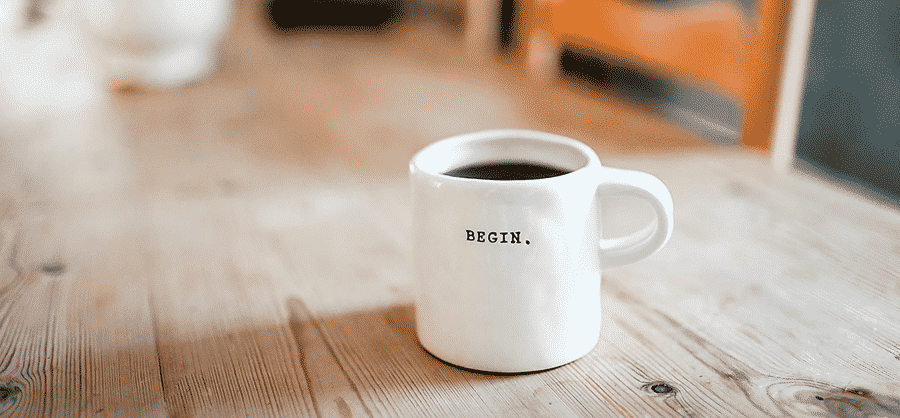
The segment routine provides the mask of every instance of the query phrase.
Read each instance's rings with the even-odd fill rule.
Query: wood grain
[[[264,259],[245,249],[262,244],[248,227],[240,205],[226,202],[188,200],[183,202],[168,201],[154,205],[152,223],[157,237],[166,240],[157,256],[161,261],[152,292],[161,378],[169,411],[176,416],[196,417],[247,414],[254,416],[312,416],[315,412],[305,380],[303,367],[290,330],[273,301],[279,298],[279,288],[274,286],[260,266]]]
[[[138,242],[116,242],[116,250],[96,264],[84,266],[65,266],[49,274],[41,271],[15,271],[4,261],[2,268],[3,286],[0,291],[0,417],[74,416],[145,417],[167,416],[160,379],[152,316],[148,301],[151,266],[147,256],[147,249]],[[10,260],[13,245],[4,245],[3,260]]]

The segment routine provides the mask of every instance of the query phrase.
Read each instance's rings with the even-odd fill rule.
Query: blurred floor
[[[246,186],[253,182],[274,181],[302,172],[306,175],[349,167],[360,175],[397,177],[405,176],[408,160],[420,147],[446,136],[489,128],[532,128],[570,136],[588,143],[600,154],[668,153],[715,146],[657,112],[607,93],[561,79],[547,87],[527,82],[516,64],[502,58],[476,59],[465,54],[461,35],[446,23],[408,19],[384,32],[299,32],[285,37],[269,29],[260,0],[240,1],[237,14],[223,45],[224,55],[221,67],[211,78],[179,90],[160,92],[128,90],[117,92],[118,106],[129,115],[135,128],[137,157],[145,191],[178,190],[188,194]],[[232,185],[212,184],[222,177],[235,179]]]

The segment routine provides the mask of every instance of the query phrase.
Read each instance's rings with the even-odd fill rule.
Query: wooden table
[[[476,374],[441,363],[421,349],[414,334],[410,280],[409,201],[404,180],[375,179],[346,173],[325,179],[295,178],[265,193],[228,193],[200,198],[172,195],[152,198],[150,222],[157,245],[147,258],[138,245],[115,250],[117,257],[54,279],[27,272],[8,283],[0,294],[0,410],[4,416],[463,416],[798,416],[873,417],[900,416],[900,305],[900,215],[799,174],[774,177],[761,157],[734,152],[695,152],[658,158],[607,158],[608,165],[652,171],[670,186],[676,203],[675,234],[667,246],[649,259],[603,274],[603,337],[595,349],[581,360],[543,373],[509,376]],[[641,209],[626,202],[608,202],[607,226]]]
[[[135,126],[141,226],[104,245],[91,262],[58,271],[15,271],[6,263],[0,264],[0,416],[215,417],[519,416],[900,417],[900,213],[800,173],[774,175],[762,155],[696,146],[681,149],[689,135],[652,115],[618,104],[608,106],[584,99],[548,99],[566,119],[550,115],[540,100],[498,100],[509,79],[484,73],[459,81],[463,70],[423,47],[424,58],[405,61],[384,51],[382,41],[336,42],[315,38],[286,46],[245,36],[242,50],[211,80],[175,93],[124,95],[118,104]],[[471,373],[437,361],[418,345],[414,332],[410,277],[409,204],[404,165],[413,152],[441,135],[497,126],[536,127],[578,137],[599,151],[607,165],[652,172],[670,186],[676,204],[675,231],[670,243],[652,258],[602,274],[603,334],[597,347],[583,359],[543,373],[507,376]],[[631,230],[649,213],[631,201],[607,202],[604,221],[611,235]],[[336,71],[327,62],[364,59],[369,70]],[[483,115],[466,107],[474,97],[480,104],[505,103]],[[439,75],[414,70],[423,60],[443,69]],[[267,66],[253,66],[254,57],[274,56]],[[421,38],[394,40],[414,49]],[[458,118],[437,126],[448,109]],[[424,110],[405,99],[427,98]],[[9,260],[10,245],[5,240],[1,259]]]

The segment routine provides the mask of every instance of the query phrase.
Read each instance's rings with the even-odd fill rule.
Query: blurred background
[[[219,117],[234,145],[266,159],[300,160],[317,167],[333,157],[352,158],[376,171],[405,170],[406,158],[423,145],[449,135],[489,128],[518,127],[546,130],[584,140],[601,152],[658,153],[697,148],[735,147],[754,152],[770,153],[784,67],[802,65],[802,94],[788,148],[794,165],[836,180],[857,183],[881,198],[900,199],[900,137],[897,132],[900,97],[900,9],[891,1],[810,2],[813,26],[808,58],[785,55],[792,8],[801,2],[781,0],[240,0],[223,45],[223,61],[213,77],[175,93],[140,96],[127,104],[145,110],[140,118],[147,127],[159,130],[159,100],[191,103],[190,94],[224,99],[195,112],[180,112],[182,126],[195,113],[195,125]]]
[[[600,100],[621,100],[665,116],[707,140],[728,145],[740,143],[742,124],[751,86],[749,66],[753,53],[774,54],[780,45],[756,23],[759,6],[755,0],[726,1],[678,0],[611,0],[597,1],[575,0],[340,0],[300,2],[284,0],[272,0],[267,3],[270,22],[279,33],[296,35],[324,30],[389,32],[394,29],[430,21],[444,24],[451,34],[448,42],[461,42],[465,53],[489,61],[502,61],[507,71],[520,75],[548,90],[578,87],[593,91],[582,93]],[[756,51],[752,45],[759,41],[768,42]],[[767,11],[772,15],[786,11],[782,4],[781,9]],[[765,16],[770,19],[785,20],[783,16]],[[484,71],[474,66],[473,72]]]

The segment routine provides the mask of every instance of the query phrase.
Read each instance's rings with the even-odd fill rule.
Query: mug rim
[[[599,159],[594,151],[587,145],[577,140],[564,136],[541,131],[524,129],[494,129],[472,132],[448,137],[429,144],[414,155],[410,161],[409,165],[411,173],[421,173],[444,182],[449,182],[470,185],[481,185],[496,186],[500,184],[507,185],[532,185],[543,182],[572,178],[576,174],[588,171],[592,168],[601,166]],[[438,170],[423,163],[426,159],[431,158],[436,153],[447,152],[465,143],[480,143],[504,139],[518,139],[543,142],[564,146],[578,153],[580,157],[586,159],[584,163],[564,174],[539,179],[499,180],[459,177],[447,175],[444,170]],[[545,161],[531,161],[535,163],[545,163]],[[467,165],[463,163],[456,168]]]

